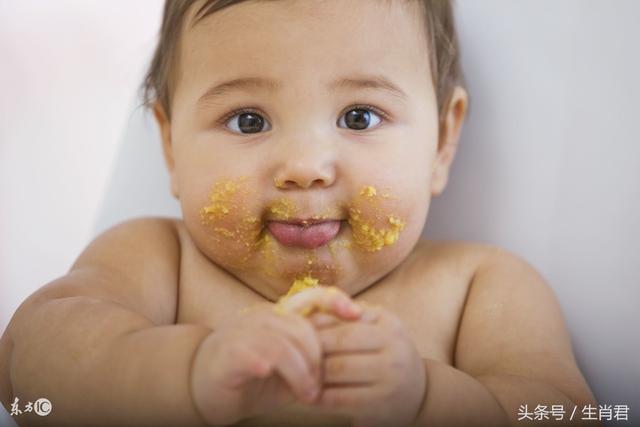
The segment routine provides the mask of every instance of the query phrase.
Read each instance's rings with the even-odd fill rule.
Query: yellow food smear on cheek
[[[261,255],[262,259],[260,268],[267,276],[274,277],[279,277],[278,261],[280,260],[277,254],[275,241],[265,232],[255,246]]]
[[[247,183],[247,177],[241,177],[234,180],[222,180],[214,183],[209,195],[208,204],[200,209],[200,215],[203,225],[208,226],[208,230],[214,238],[215,243],[234,249],[228,252],[234,256],[229,257],[229,263],[236,267],[240,267],[242,263],[246,262],[255,248],[257,239],[260,233],[260,222],[258,218],[250,213],[244,201],[248,198],[250,192]]]
[[[371,198],[377,195],[377,191],[374,187],[370,186],[364,186],[360,192],[360,195],[369,198]]]
[[[242,177],[238,182],[230,180],[220,181],[215,183],[209,195],[209,206],[203,207],[200,211],[202,222],[204,224],[208,224],[225,218],[236,205],[234,198],[246,180],[246,177]],[[218,227],[216,230],[222,232],[222,228]]]
[[[380,250],[385,246],[392,245],[396,243],[402,230],[405,228],[406,222],[396,215],[392,214],[383,215],[380,213],[379,202],[379,197],[388,198],[388,195],[378,196],[377,191],[373,186],[364,186],[359,193],[359,198],[354,205],[349,208],[349,217],[348,221],[352,229],[354,245],[359,249],[369,252],[375,252]],[[362,213],[365,206],[368,213],[373,210],[374,218],[370,219]],[[381,219],[384,219],[382,226],[375,226],[381,222]]]

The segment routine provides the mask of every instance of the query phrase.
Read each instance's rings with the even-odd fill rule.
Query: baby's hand
[[[196,354],[191,374],[191,388],[195,406],[208,424],[225,425],[233,424],[245,418],[269,412],[298,399],[308,403],[317,397],[320,387],[320,367],[322,355],[318,334],[310,321],[302,315],[311,307],[334,314],[343,319],[357,318],[350,298],[341,291],[321,288],[307,290],[283,300],[276,305],[269,303],[258,304],[227,320],[204,340]]]
[[[394,314],[382,307],[365,306],[359,322],[343,322],[330,315],[319,313],[310,316],[319,333],[323,354],[323,376],[322,393],[313,406],[323,411],[342,414],[351,417],[353,427],[370,426],[408,425],[414,422],[425,396],[427,379],[423,362],[412,340],[400,319]]]
[[[276,312],[283,313],[296,313],[308,317],[316,313],[325,313],[335,319],[354,320],[358,320],[362,312],[362,308],[357,304],[343,291],[336,287],[330,286],[318,286],[318,287],[306,289],[291,296],[284,297],[280,299],[274,308]]]

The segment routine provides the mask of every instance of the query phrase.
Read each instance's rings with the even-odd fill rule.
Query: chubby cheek
[[[248,179],[244,177],[231,180],[220,180],[214,183],[209,191],[208,198],[199,208],[198,213],[201,225],[207,240],[207,250],[219,264],[238,269],[245,267],[250,257],[263,243],[263,229],[259,209],[251,206],[250,201],[255,199],[255,193],[250,187]]]
[[[402,211],[402,204],[387,190],[379,191],[375,186],[369,185],[363,187],[353,199],[348,207],[348,222],[351,226],[353,247],[357,250],[368,253],[375,253],[387,246],[392,246],[397,242],[407,223]]]
[[[265,203],[255,189],[255,183],[251,183],[247,176],[237,178],[218,180],[212,184],[205,201],[198,204],[198,215],[205,242],[206,253],[218,264],[232,269],[243,270],[255,268],[256,255],[272,264],[276,259],[277,245],[267,232],[264,220],[266,214],[275,219],[284,220],[288,219],[299,210],[292,200],[283,197]],[[267,270],[264,265],[260,265],[263,270]]]
[[[405,190],[375,185],[362,186],[348,206],[348,220],[350,232],[350,250],[355,261],[370,275],[374,278],[379,278],[381,274],[385,274],[401,263],[409,253],[419,238],[423,228],[429,201],[422,197],[418,197],[414,192]]]

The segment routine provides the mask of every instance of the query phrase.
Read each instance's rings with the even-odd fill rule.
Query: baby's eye
[[[229,118],[226,122],[227,127],[231,130],[237,133],[248,134],[258,133],[262,131],[270,130],[271,128],[269,123],[260,115],[252,111],[240,111]],[[267,125],[267,129],[263,129],[265,125]]]
[[[359,107],[357,108],[353,108],[340,117],[338,121],[338,126],[343,128],[342,124],[346,125],[349,129],[360,130],[367,129],[372,122],[374,127],[382,121],[380,117],[383,113],[377,113],[370,107]]]

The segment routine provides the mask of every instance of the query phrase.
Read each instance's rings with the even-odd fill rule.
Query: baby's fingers
[[[305,290],[289,297],[282,298],[277,304],[276,309],[288,312],[292,312],[307,316],[316,311],[332,313],[342,318],[350,320],[357,320],[361,313],[361,308],[344,292],[335,287],[327,287],[323,286]]]
[[[372,324],[361,322],[352,322],[348,323],[342,322],[332,327],[322,328],[318,332],[324,356],[336,353],[363,352],[374,352],[382,350],[386,345],[386,340],[379,327]]]
[[[319,391],[319,385],[306,360],[297,347],[287,339],[277,334],[266,334],[260,341],[257,350],[261,360],[261,363],[265,363],[268,368],[268,372],[277,372],[287,384],[295,395],[300,399],[305,401],[310,402],[314,399]]]
[[[242,343],[237,343],[226,350],[228,363],[219,364],[225,367],[225,376],[227,379],[223,384],[233,390],[240,389],[248,382],[256,378],[263,378],[268,377],[272,369],[270,363],[262,357],[260,357],[252,346]]]
[[[317,328],[326,328],[336,326],[344,321],[332,314],[320,312],[317,312],[311,313],[308,317],[312,324]],[[359,318],[356,320],[368,323],[375,323],[378,318],[378,313],[368,310],[366,306],[361,303],[359,303],[363,311]]]
[[[306,358],[311,369],[319,376],[321,365],[322,351],[317,334],[312,324],[304,318],[294,313],[285,313],[287,314],[277,316],[271,315],[263,320],[262,326],[286,337],[295,345]]]

